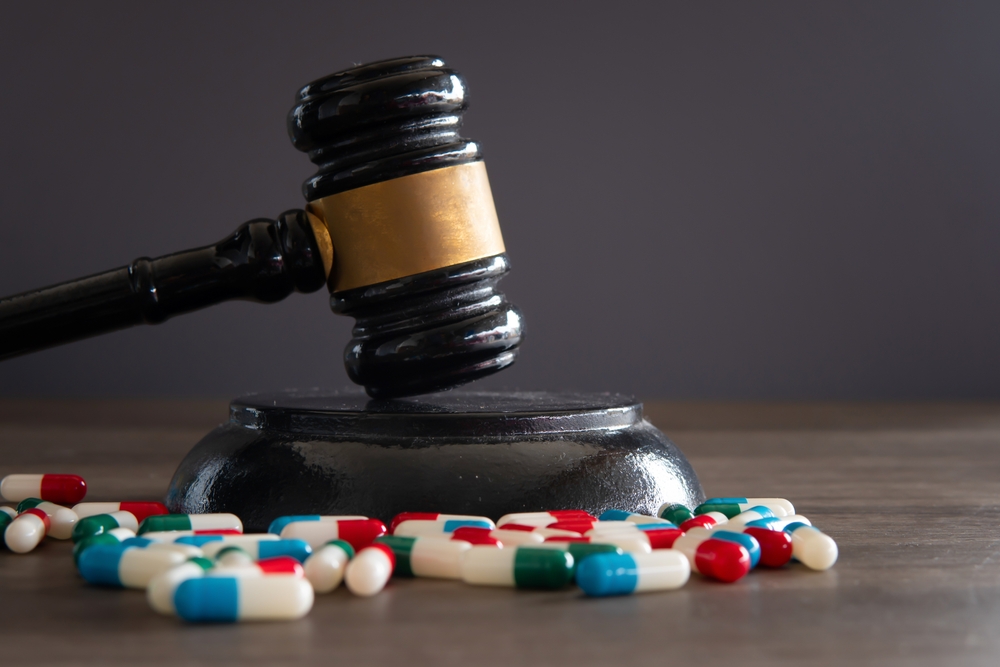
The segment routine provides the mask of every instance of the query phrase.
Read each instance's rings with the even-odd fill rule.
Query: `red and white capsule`
[[[528,546],[542,544],[545,538],[538,533],[531,531],[525,531],[498,529],[493,530],[473,527],[462,527],[452,533],[452,540],[463,540],[475,544],[489,544],[494,541],[505,547],[523,545]]]
[[[727,516],[719,512],[712,511],[704,514],[698,515],[686,520],[679,526],[682,531],[686,532],[694,528],[704,528],[709,529],[726,524],[729,520]]]
[[[575,518],[578,519],[596,519],[592,515],[583,510],[569,509],[567,510],[554,510],[542,512],[513,513],[502,516],[496,523],[497,527],[503,527],[507,524],[511,524],[528,525],[536,527],[544,527],[556,522]]]
[[[682,553],[688,558],[692,571],[711,578],[728,583],[734,582],[746,575],[750,569],[750,555],[746,548],[734,542],[716,539],[712,539],[709,531],[698,530],[683,534],[677,538],[672,547]]]
[[[86,494],[87,487],[83,478],[76,475],[56,474],[13,474],[5,477],[0,482],[0,496],[9,501],[19,502],[28,498],[37,498],[62,505],[73,505],[80,502]]]
[[[370,597],[381,591],[389,580],[395,566],[395,556],[391,548],[383,544],[375,543],[358,551],[354,558],[348,562],[345,570],[344,581],[347,587],[353,594],[364,597]]]
[[[148,516],[166,514],[170,513],[163,503],[152,501],[125,501],[123,502],[85,502],[76,504],[72,509],[81,519],[90,516],[101,514],[110,514],[120,511],[126,511],[132,514],[140,524]]]
[[[348,542],[354,549],[359,550],[372,544],[376,538],[386,534],[386,528],[384,523],[377,519],[353,519],[349,520],[298,521],[287,524],[280,532],[280,538],[285,539],[301,539],[308,543],[314,550],[331,541],[338,539]]]
[[[36,548],[49,531],[51,524],[49,517],[45,512],[36,508],[30,508],[21,513],[9,524],[4,532],[4,541],[8,548],[15,553],[27,553]]]

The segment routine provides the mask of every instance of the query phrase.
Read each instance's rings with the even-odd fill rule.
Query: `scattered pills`
[[[347,563],[353,558],[355,551],[350,544],[342,540],[333,540],[313,552],[304,564],[304,573],[317,593],[327,593],[337,588],[343,579]]]
[[[599,597],[651,591],[671,590],[683,586],[689,579],[691,568],[687,558],[680,552],[670,549],[666,549],[647,554],[601,554],[589,556],[576,569],[576,582],[586,595]]]
[[[29,498],[20,502],[17,507],[17,512],[22,512],[27,509],[34,507],[46,513],[49,517],[51,526],[47,536],[62,540],[69,539],[78,520],[78,515],[69,508],[36,498]]]
[[[83,478],[76,475],[58,474],[11,474],[0,480],[0,496],[11,502],[19,502],[28,498],[36,498],[62,505],[73,505],[80,502],[86,494],[87,487]]]
[[[395,566],[395,556],[393,550],[386,544],[375,543],[358,551],[354,558],[349,561],[345,569],[344,582],[351,593],[363,597],[369,597],[376,594],[382,590],[390,579]]]
[[[150,501],[126,501],[124,502],[85,502],[76,504],[72,509],[81,519],[90,516],[101,514],[109,514],[120,511],[126,511],[132,514],[139,523],[149,516],[168,514],[168,510],[163,503]]]
[[[236,577],[206,576],[184,580],[178,585],[173,598],[173,605],[178,616],[187,622],[235,622],[241,620],[293,620],[305,616],[312,608],[314,597],[312,586],[304,578],[283,576],[267,577]]]
[[[137,532],[141,535],[148,532],[199,530],[233,530],[243,533],[243,526],[241,520],[236,515],[227,513],[208,513],[204,514],[170,514],[149,516],[142,521]]]

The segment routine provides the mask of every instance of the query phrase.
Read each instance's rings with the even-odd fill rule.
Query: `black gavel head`
[[[333,74],[302,87],[288,119],[290,138],[320,169],[304,185],[310,221],[323,248],[333,311],[356,318],[352,339],[344,352],[348,375],[374,398],[387,398],[443,390],[496,372],[514,363],[523,334],[522,314],[495,287],[509,267],[479,144],[458,135],[468,98],[465,80],[436,56],[416,56],[368,64]]]

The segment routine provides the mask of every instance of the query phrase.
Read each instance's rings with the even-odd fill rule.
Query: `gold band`
[[[309,203],[308,211],[325,223],[332,242],[331,256],[337,253],[327,282],[332,293],[396,279],[503,253],[505,249],[484,163],[480,161],[415,174],[381,182],[325,197]]]

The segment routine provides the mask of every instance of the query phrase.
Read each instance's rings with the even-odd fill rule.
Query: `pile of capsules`
[[[676,589],[687,582],[692,572],[717,582],[735,582],[757,566],[780,568],[794,558],[812,570],[828,570],[839,556],[836,542],[818,530],[786,500],[775,498],[714,498],[693,509],[668,503],[651,516],[610,509],[597,517],[579,509],[507,514],[495,522],[485,517],[418,512],[400,513],[389,525],[370,517],[303,515],[278,517],[264,534],[244,534],[241,520],[233,514],[171,514],[160,502],[81,502],[86,492],[85,480],[73,475],[9,475],[0,482],[0,494],[18,508],[0,507],[0,526],[6,546],[15,553],[29,553],[46,537],[74,540],[73,556],[80,575],[92,585],[145,590],[152,609],[191,622],[231,622],[241,620],[289,620],[309,613],[316,593],[329,593],[343,582],[354,595],[371,596],[381,591],[393,576],[463,580],[466,584],[556,590],[574,583],[588,596],[607,596]]]

